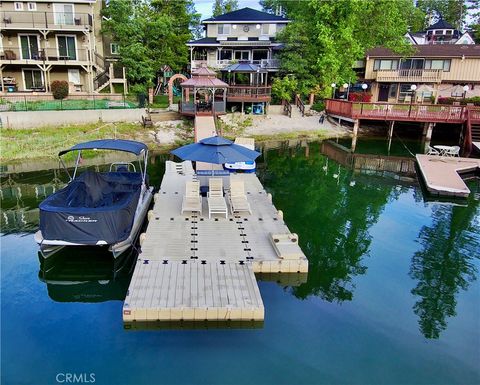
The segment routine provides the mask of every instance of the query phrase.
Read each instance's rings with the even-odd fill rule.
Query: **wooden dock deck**
[[[271,234],[291,234],[280,213],[272,204],[271,198],[254,174],[239,174],[244,181],[247,198],[252,210],[252,214],[233,215],[229,212],[228,216],[208,218],[207,198],[202,199],[203,208],[202,215],[185,213],[181,214],[182,201],[186,182],[197,179],[195,175],[190,175],[168,172],[164,176],[159,192],[155,196],[154,208],[149,214],[149,224],[141,245],[141,250],[123,308],[123,318],[125,322],[138,321],[252,321],[264,320],[264,308],[254,273],[307,273],[309,263],[303,252],[296,258],[279,257],[272,243]],[[223,185],[228,190],[228,183]]]
[[[443,196],[466,197],[470,194],[470,190],[465,183],[461,175],[468,174],[475,174],[480,168],[480,159],[452,157],[448,157],[432,155],[425,155],[417,154],[416,157],[420,171],[428,191],[434,195]]]

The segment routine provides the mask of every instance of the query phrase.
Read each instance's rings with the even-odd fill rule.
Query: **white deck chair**
[[[182,208],[181,212],[182,214],[186,211],[202,213],[202,202],[200,194],[200,185],[198,181],[190,181],[186,183],[186,188],[182,203]]]
[[[249,203],[248,202],[247,197],[245,193],[244,181],[240,179],[230,177],[230,190],[229,197],[231,210],[232,214],[242,212],[248,212],[252,215],[252,211]]]
[[[427,153],[425,154],[430,155],[440,155],[440,151],[439,151],[433,147],[429,146],[427,148]]]
[[[208,197],[222,197],[224,196],[223,191],[223,179],[221,178],[209,178],[209,186]]]

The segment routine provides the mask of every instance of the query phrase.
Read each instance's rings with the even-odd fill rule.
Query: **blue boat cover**
[[[119,172],[99,173],[87,171],[75,179],[64,188],[51,195],[40,204],[40,229],[44,239],[53,240],[59,240],[90,245],[94,245],[99,241],[104,241],[108,244],[114,244],[127,238],[130,233],[141,189],[142,178],[140,173]]]
[[[139,142],[130,140],[112,139],[105,139],[101,140],[96,140],[77,144],[69,149],[59,152],[59,156],[71,151],[91,149],[112,150],[122,151],[127,152],[133,153],[137,155],[148,148],[144,143]]]

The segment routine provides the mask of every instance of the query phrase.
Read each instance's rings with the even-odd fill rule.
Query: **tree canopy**
[[[382,45],[395,51],[407,54],[411,48],[404,38],[404,34],[411,28],[418,28],[422,25],[424,16],[420,10],[414,7],[412,0],[332,0],[326,1],[318,0],[300,1],[278,0],[266,0],[261,3],[266,10],[273,11],[281,7],[286,17],[292,20],[278,35],[278,39],[286,44],[280,55],[282,74],[291,74],[297,78],[300,92],[305,94],[311,92],[327,95],[331,93],[330,84],[334,82],[338,84],[356,80],[356,75],[352,68],[355,61],[363,59],[366,51],[373,47]]]
[[[215,0],[213,5],[212,8],[212,16],[216,17],[225,13],[231,12],[238,9],[238,1],[236,0]]]
[[[119,52],[121,64],[127,68],[127,77],[131,83],[136,84],[151,85],[159,72],[162,66],[168,65],[175,71],[179,71],[186,67],[189,61],[188,48],[186,44],[192,37],[191,29],[198,25],[201,16],[195,11],[193,0],[178,0],[174,1],[166,0],[110,0],[102,12],[106,19],[102,20],[102,32],[110,35],[115,43],[119,43]]]

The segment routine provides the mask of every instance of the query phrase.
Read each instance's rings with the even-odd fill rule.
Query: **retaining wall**
[[[137,122],[142,120],[142,115],[146,115],[145,109],[141,108],[135,109],[82,110],[49,111],[1,112],[0,117],[3,128],[15,129],[32,128],[37,128],[47,126],[57,126],[73,124],[83,124],[94,123],[99,121],[107,123],[114,122]]]

